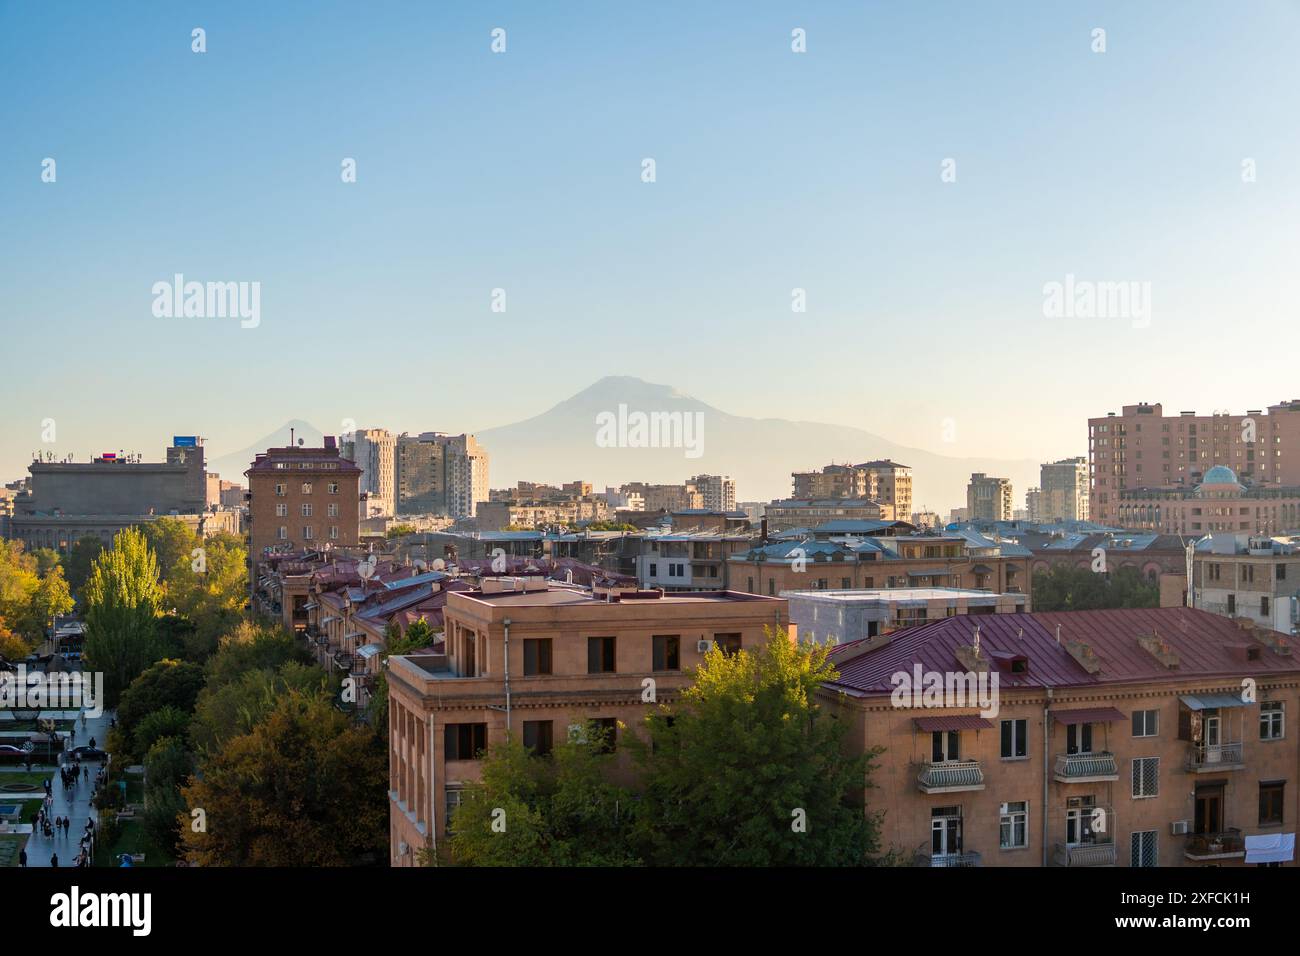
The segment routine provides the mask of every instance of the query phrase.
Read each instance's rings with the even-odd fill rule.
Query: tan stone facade
[[[270,449],[258,457],[246,473],[249,483],[250,556],[255,560],[269,548],[285,551],[315,547],[356,545],[358,541],[360,468],[341,456],[329,437],[324,448],[287,447]]]

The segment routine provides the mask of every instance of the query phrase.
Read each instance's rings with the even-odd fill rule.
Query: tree
[[[345,866],[377,861],[388,840],[387,755],[370,729],[352,724],[324,695],[290,692],[249,733],[234,738],[202,765],[201,772],[182,792],[188,808],[202,808],[207,822],[201,833],[189,828],[181,831],[187,858],[203,866]]]
[[[167,600],[181,614],[196,624],[196,631],[187,651],[196,659],[205,658],[215,650],[221,636],[239,623],[247,596],[247,551],[241,539],[223,532],[200,541],[194,538],[195,548],[181,557],[168,577]]]
[[[54,616],[69,613],[73,605],[62,570],[57,561],[49,558],[53,552],[43,549],[30,553],[25,552],[20,541],[0,542],[0,617],[31,646],[44,639]]]
[[[136,756],[143,756],[149,747],[135,747],[137,728],[148,716],[165,708],[175,709],[188,719],[194,708],[205,681],[204,669],[198,665],[171,659],[162,659],[152,664],[133,680],[120,697],[116,717],[121,743]]]
[[[180,788],[186,783],[193,772],[193,758],[186,749],[182,740],[175,737],[163,737],[154,743],[144,759],[145,775],[145,808],[143,820],[146,831],[152,839],[175,856],[180,842],[180,827],[182,819],[188,818],[187,807]]]
[[[625,738],[642,772],[645,797],[637,818],[639,843],[648,862],[658,865],[752,866],[795,865],[866,865],[877,851],[878,819],[866,813],[862,795],[868,787],[873,752],[849,757],[841,747],[845,726],[825,712],[816,694],[823,684],[837,676],[828,659],[829,645],[794,645],[784,631],[776,630],[762,647],[729,655],[716,646],[708,652],[677,707],[662,706],[646,718],[650,741],[647,745],[629,733]]]
[[[395,525],[387,529],[384,536],[388,539],[393,539],[416,533],[417,529],[413,525],[404,523]]]
[[[150,548],[156,555],[160,579],[164,584],[169,584],[181,568],[188,569],[193,558],[192,553],[201,543],[197,534],[190,526],[179,518],[167,516],[158,518],[143,526],[143,533]]]
[[[0,618],[0,659],[11,661],[23,661],[31,652],[31,646],[18,635],[14,634],[7,626],[4,621]]]
[[[75,598],[83,600],[83,589],[90,576],[94,561],[104,549],[101,539],[95,536],[84,536],[73,543],[63,564],[68,585]]]
[[[512,738],[491,747],[482,764],[482,782],[464,790],[461,804],[452,817],[451,862],[462,865],[487,866],[627,866],[641,863],[631,846],[634,800],[629,792],[608,781],[615,760],[598,725],[588,724],[587,733],[562,743],[547,757],[537,757]]]
[[[273,709],[280,698],[291,692],[326,694],[332,690],[331,678],[320,668],[292,661],[282,665],[278,670],[258,669],[248,671],[233,680],[220,683],[210,682],[199,695],[190,727],[190,739],[196,751],[203,756],[219,752],[232,738],[248,733]]]
[[[115,536],[112,548],[105,551],[96,559],[86,587],[86,627],[85,656],[89,669],[103,672],[105,702],[108,707],[115,707],[124,689],[147,667],[159,658],[156,625],[162,594],[158,578],[157,562],[142,533],[134,528],[125,528]]]
[[[1159,606],[1159,587],[1143,578],[1135,568],[1123,568],[1107,573],[1057,564],[1047,572],[1035,572],[1033,579],[1033,604],[1036,611],[1063,611],[1120,608],[1149,608]]]
[[[221,639],[217,651],[206,663],[208,686],[212,687],[237,679],[250,670],[274,670],[291,661],[310,663],[311,657],[295,637],[282,629],[259,626],[245,621],[237,625],[233,631]]]
[[[164,738],[175,738],[183,741],[187,735],[190,722],[190,715],[175,706],[167,705],[156,710],[144,717],[136,726],[132,740],[131,757],[147,755],[156,742]]]

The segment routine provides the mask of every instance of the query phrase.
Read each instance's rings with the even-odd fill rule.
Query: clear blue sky
[[[1085,418],[1140,399],[1195,410],[1255,408],[1300,394],[1295,375],[1300,168],[1300,5],[1275,0],[1229,3],[373,3],[0,3],[0,307],[4,329],[0,477],[20,476],[48,417],[58,422],[57,453],[129,447],[157,456],[171,434],[203,433],[217,457],[298,416],[334,432],[343,418],[400,430],[473,430],[524,418],[610,373],[668,383],[732,413],[848,423],[943,453],[1049,457],[1085,453]],[[153,318],[151,285],[178,272],[192,279],[261,282],[261,327],[242,330],[234,320]],[[1042,285],[1067,275],[1152,283],[1152,323],[1043,318]],[[809,312],[791,314],[790,289],[807,288]],[[507,29],[508,53],[489,52],[491,28]],[[358,160],[358,184],[339,181],[344,156]],[[488,310],[493,287],[507,289],[508,312]],[[941,419],[957,420],[957,443],[941,445]],[[640,182],[641,158],[657,160],[658,182]],[[807,30],[808,53],[790,52],[792,28]],[[190,52],[193,27],[206,28],[208,53]],[[43,158],[56,158],[58,183],[41,183]],[[1107,53],[1091,52],[1092,28],[1107,29]],[[957,159],[957,183],[939,181],[944,158]],[[1258,182],[1240,181],[1244,157],[1257,161]]]

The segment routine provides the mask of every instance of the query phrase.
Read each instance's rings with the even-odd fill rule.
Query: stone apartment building
[[[1260,627],[1294,635],[1297,625],[1297,606],[1300,601],[1300,539],[1281,540],[1263,536],[1240,534],[1216,534],[1197,542],[1193,565],[1194,605],[1200,609],[1234,619],[1246,619]]]
[[[471,434],[453,436],[437,432],[424,432],[415,437],[404,433],[396,439],[394,454],[394,488],[396,512],[400,514],[444,514],[456,519],[475,517],[478,502],[486,502],[490,499],[489,478],[490,456]]]
[[[1030,520],[1050,522],[1057,521],[1084,521],[1089,519],[1089,488],[1087,459],[1082,456],[1041,464],[1040,469],[1040,486],[1037,490],[1039,494],[1037,501],[1030,505],[1031,500],[1027,495],[1027,502]]]
[[[1289,400],[1271,406],[1266,410],[1249,410],[1244,414],[1197,415],[1194,411],[1181,411],[1177,416],[1165,415],[1161,404],[1139,403],[1088,421],[1091,519],[1104,524],[1121,525],[1120,510],[1126,489],[1190,488],[1202,483],[1206,474],[1216,465],[1231,469],[1247,487],[1300,488],[1300,400]]]
[[[973,473],[967,489],[967,501],[968,521],[1008,521],[1013,519],[1012,486],[1009,480],[980,473]]]
[[[482,753],[509,733],[536,753],[545,753],[593,720],[610,733],[616,752],[627,734],[635,732],[652,705],[644,701],[646,686],[654,687],[656,703],[671,702],[689,680],[687,672],[701,662],[703,651],[716,643],[728,651],[756,647],[765,641],[764,629],[789,625],[785,601],[725,592],[665,595],[660,592],[586,590],[535,579],[488,578],[478,590],[447,593],[444,612],[445,653],[390,657],[387,663],[389,694],[391,863],[395,866],[418,866],[420,849],[438,851],[448,836],[449,821],[465,787],[481,779]]]
[[[247,471],[250,538],[250,555],[255,561],[270,550],[289,551],[320,547],[344,547],[358,545],[361,468],[341,455],[334,438],[327,436],[321,448],[294,446],[269,449],[258,456]]]
[[[356,430],[349,441],[344,442],[341,452],[342,456],[351,460],[361,469],[360,490],[366,497],[366,516],[390,516],[396,513],[397,490],[396,485],[396,438],[387,429],[374,428]]]
[[[1263,862],[1292,863],[1300,793],[1300,736],[1290,724],[1300,703],[1300,666],[1286,637],[1191,608],[955,617],[897,632],[885,642],[840,645],[832,655],[840,677],[824,688],[824,699],[849,726],[847,745],[852,752],[883,746],[868,794],[868,810],[884,812],[882,842],[922,866],[1226,866]],[[930,697],[912,688],[936,685]]]
[[[817,471],[792,473],[792,499],[807,499],[851,498],[877,500],[893,509],[892,514],[905,519],[912,514],[912,468],[887,459],[882,459],[851,465],[830,464]]]

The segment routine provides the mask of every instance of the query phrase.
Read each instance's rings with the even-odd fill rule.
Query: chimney
[[[760,521],[760,543],[767,543],[769,535],[768,532],[768,520],[765,514]]]

